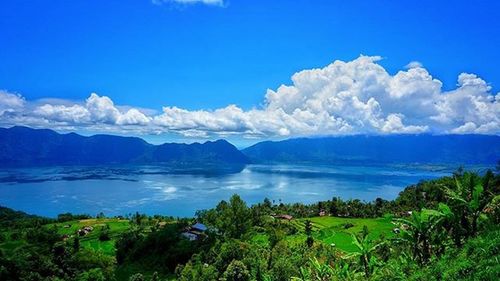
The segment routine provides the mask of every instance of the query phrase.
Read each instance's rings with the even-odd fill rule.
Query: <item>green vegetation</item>
[[[0,207],[0,280],[227,280],[305,281],[348,280],[497,280],[500,275],[500,174],[489,171],[483,175],[469,172],[458,171],[452,176],[408,186],[393,202],[380,199],[371,202],[335,198],[309,205],[274,203],[267,199],[250,207],[236,194],[228,201],[222,201],[213,209],[198,211],[194,219],[177,219],[159,216],[150,217],[138,213],[124,218],[106,218],[102,213],[94,218],[84,215],[61,214],[57,219],[40,218]]]
[[[364,227],[366,227],[370,230],[369,237],[373,239],[381,236],[392,237],[394,225],[389,215],[387,218],[368,218],[364,219],[360,218],[319,217],[315,217],[307,219],[297,219],[292,222],[298,227],[304,224],[306,220],[310,220],[312,223],[314,234],[313,236],[315,240],[324,242],[329,245],[334,245],[338,248],[346,252],[352,252],[356,250],[356,248],[352,243],[352,234],[361,233]]]
[[[68,221],[61,223],[57,223],[46,225],[49,227],[57,227],[57,234],[72,236],[79,230],[87,226],[90,226],[94,229],[88,234],[79,238],[81,247],[94,249],[102,252],[105,254],[113,256],[115,255],[115,242],[122,234],[130,229],[130,220],[114,218],[102,218],[100,219],[88,219]],[[108,239],[100,239],[100,237],[107,233]]]

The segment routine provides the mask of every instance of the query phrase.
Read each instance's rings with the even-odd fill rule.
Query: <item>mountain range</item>
[[[335,137],[309,138],[299,138],[280,141],[262,141],[241,151],[225,140],[210,141],[190,144],[168,143],[157,145],[150,144],[140,138],[105,135],[83,136],[75,133],[61,134],[49,129],[34,129],[26,127],[16,126],[9,128],[0,128],[0,167],[48,166],[53,165],[96,165],[119,164],[139,164],[210,165],[220,166],[237,164],[242,165],[250,163],[285,163],[386,164],[390,163],[403,164],[496,164],[500,159],[500,136],[484,135],[393,135],[375,136],[359,135]]]
[[[291,163],[307,162],[314,163],[361,164],[365,163],[376,164],[386,164],[390,163],[401,164],[496,164],[500,159],[500,136],[486,135],[438,135],[421,134],[417,135],[361,135],[315,138],[300,138],[281,141],[267,141],[258,143],[241,151],[253,162],[264,163]]]
[[[246,164],[249,160],[237,148],[225,140],[209,141],[202,144],[198,143],[189,144],[167,143],[159,145],[152,145],[139,138],[107,135],[82,136],[75,133],[63,134],[47,129],[37,129],[17,126],[8,129],[0,128],[0,166],[38,166],[61,165],[91,165],[114,164],[179,164],[183,165],[232,164]]]

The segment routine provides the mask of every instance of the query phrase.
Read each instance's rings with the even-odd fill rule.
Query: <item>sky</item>
[[[428,133],[435,134],[466,133],[500,134],[500,20],[500,1],[391,1],[278,0],[270,1],[234,0],[12,0],[0,1],[0,126],[24,125],[39,128],[50,128],[63,132],[74,131],[84,134],[104,133],[140,136],[153,143],[172,141],[188,142],[225,138],[242,147],[261,140],[323,135]]]

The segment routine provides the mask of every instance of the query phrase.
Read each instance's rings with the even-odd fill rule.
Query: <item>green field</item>
[[[81,247],[90,248],[104,253],[111,256],[115,256],[115,243],[122,233],[126,232],[132,227],[128,219],[105,218],[103,219],[90,219],[70,221],[62,223],[49,224],[47,227],[57,227],[58,233],[70,235],[76,235],[77,230],[87,226],[93,226],[93,231],[84,236],[80,236],[80,243]],[[151,277],[154,271],[150,271],[140,264],[127,264],[116,267],[115,276],[116,280],[128,280],[130,276],[136,273],[142,273],[145,277],[147,279]],[[109,231],[110,240],[106,241],[100,241],[99,236],[102,231]],[[172,280],[172,275],[160,275],[164,280]],[[143,230],[147,232],[151,230],[147,227]]]
[[[386,237],[393,237],[393,232],[392,231],[395,226],[391,222],[391,218],[378,218],[374,219],[366,218],[350,218],[328,217],[316,217],[310,219],[313,225],[313,236],[315,240],[319,240],[330,245],[335,243],[335,247],[344,251],[349,252],[355,251],[356,247],[352,243],[352,234],[360,233],[365,225],[369,231],[369,238],[376,239],[382,235]],[[305,219],[300,219],[293,222],[304,228]],[[348,223],[354,226],[347,228],[343,227]]]
[[[314,217],[308,219],[312,222],[313,230],[313,237],[316,242],[320,241],[328,245],[334,244],[337,249],[347,252],[351,252],[357,250],[353,244],[351,234],[362,232],[363,226],[367,226],[370,233],[369,236],[375,239],[383,235],[388,238],[393,236],[392,230],[394,226],[391,222],[391,217],[371,219],[331,217]],[[79,236],[81,247],[90,248],[105,253],[106,255],[115,256],[115,243],[121,234],[129,230],[132,226],[129,221],[125,219],[107,218],[95,219],[75,220],[66,222],[50,224],[44,226],[49,228],[56,227],[59,234],[64,235],[68,235],[70,240],[76,235],[78,230],[86,226],[92,226],[93,230],[88,234],[84,236]],[[126,280],[134,273],[141,272],[147,277],[151,276],[152,272],[147,271],[141,264],[128,264],[117,267],[115,274],[116,280]],[[297,230],[295,234],[288,235],[284,238],[291,243],[304,243],[306,236],[304,232],[304,224],[307,219],[303,218],[289,221],[281,221],[285,224],[288,224]],[[26,243],[22,240],[11,241],[7,240],[0,244],[0,248],[8,255]],[[256,232],[251,237],[252,243],[264,245],[268,245],[268,235],[262,232]],[[108,231],[110,240],[106,241],[100,241],[99,237],[102,231]],[[168,280],[173,280],[176,278],[172,275],[162,275],[161,277]],[[346,223],[352,224],[350,228],[345,228]],[[151,230],[147,227],[144,231],[148,232]]]
[[[48,225],[48,227],[57,227],[58,231],[61,235],[76,235],[77,230],[87,226],[92,226],[94,229],[87,235],[79,237],[81,246],[90,248],[101,251],[105,254],[115,256],[115,249],[114,244],[117,238],[124,232],[131,228],[128,220],[109,218],[104,219],[90,219],[71,221]],[[106,241],[100,241],[99,236],[101,232],[106,230],[109,231],[110,240]]]
[[[356,234],[362,232],[364,225],[369,229],[369,238],[376,239],[382,235],[388,238],[393,237],[393,230],[395,226],[391,222],[391,217],[379,218],[351,218],[331,217],[327,217],[319,217],[307,218],[312,222],[313,230],[312,235],[315,241],[320,241],[326,244],[330,245],[334,244],[336,248],[346,252],[352,252],[357,249],[352,243],[352,238],[351,234]],[[298,243],[304,243],[306,236],[304,232],[304,224],[307,219],[294,219],[290,221],[283,221],[283,223],[291,224],[298,230],[297,234],[287,236],[286,238],[289,242]],[[268,243],[268,239],[266,233],[257,233],[252,238],[252,242],[260,244],[264,244]],[[350,228],[344,228],[348,223],[353,225]]]

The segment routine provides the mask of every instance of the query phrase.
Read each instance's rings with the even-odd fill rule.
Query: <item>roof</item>
[[[207,228],[204,224],[198,223],[195,224],[191,226],[193,227],[190,228],[196,229],[202,231],[206,231],[207,229]]]
[[[276,215],[275,218],[290,220],[293,219],[293,216],[285,214],[281,214],[283,215]]]

